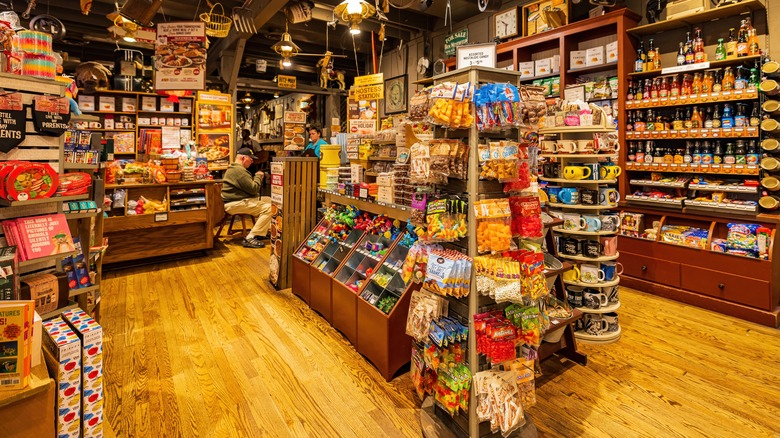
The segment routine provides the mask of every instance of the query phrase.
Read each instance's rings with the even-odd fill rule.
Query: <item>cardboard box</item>
[[[57,387],[56,403],[57,421],[56,425],[57,437],[68,437],[79,438],[81,431],[81,342],[75,333],[60,316],[43,323],[43,330],[47,333],[43,339],[44,351],[44,357],[50,374],[55,380]]]
[[[560,56],[561,55],[557,54],[551,57],[551,72],[554,73],[559,73],[560,71],[561,63]]]
[[[378,192],[377,199],[379,202],[392,203],[394,202],[394,191],[392,187],[379,187]]]
[[[62,313],[62,317],[75,333],[81,341],[82,402],[82,437],[102,437],[103,402],[102,371],[102,327],[90,316],[79,308]]]
[[[618,42],[616,41],[606,45],[606,63],[616,63],[618,60]]]
[[[534,76],[534,70],[535,66],[533,60],[528,62],[522,62],[518,63],[518,71],[521,73],[520,78],[530,78]]]
[[[393,174],[391,173],[380,173],[377,177],[376,182],[379,187],[391,187],[393,184]]]
[[[534,62],[535,68],[535,76],[547,75],[551,73],[551,58],[544,58]]]
[[[586,50],[586,66],[593,66],[600,65],[604,64],[604,46],[600,46]]]
[[[32,354],[32,368],[39,366],[42,362],[42,320],[39,314],[36,311],[34,315],[33,331]]]
[[[586,67],[586,62],[587,56],[586,51],[582,50],[575,51],[570,51],[570,64],[569,68],[574,69]]]

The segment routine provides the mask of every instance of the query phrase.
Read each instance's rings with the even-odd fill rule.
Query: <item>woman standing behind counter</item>
[[[310,142],[306,147],[303,152],[304,154],[310,150],[319,158],[321,158],[320,146],[329,144],[321,138],[322,134],[321,129],[313,126],[309,128],[308,133],[309,131]]]

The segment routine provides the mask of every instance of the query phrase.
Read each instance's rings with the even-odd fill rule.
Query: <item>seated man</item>
[[[251,248],[264,248],[265,244],[261,241],[269,231],[271,219],[271,206],[270,199],[266,197],[260,199],[259,194],[264,176],[263,172],[257,172],[254,176],[247,170],[253,161],[253,151],[248,148],[242,148],[237,151],[235,162],[230,165],[224,175],[222,190],[222,196],[225,206],[225,211],[229,214],[248,214],[258,218],[253,227],[243,242],[243,246]]]

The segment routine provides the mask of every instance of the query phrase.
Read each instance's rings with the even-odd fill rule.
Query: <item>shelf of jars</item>
[[[698,173],[728,175],[735,175],[758,176],[761,169],[759,165],[751,164],[713,164],[691,163],[667,163],[627,162],[623,165],[627,171],[659,172],[672,173]]]

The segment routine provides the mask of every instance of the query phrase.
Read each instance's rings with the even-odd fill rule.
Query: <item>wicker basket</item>
[[[166,175],[167,182],[171,183],[175,183],[180,182],[182,174],[182,172],[180,171],[168,171],[167,170]]]
[[[206,34],[212,37],[223,38],[227,36],[231,27],[232,19],[224,14],[224,7],[219,3],[215,3],[208,13],[201,13],[199,17],[206,25]],[[214,13],[214,10],[218,5],[222,13],[218,14]]]

